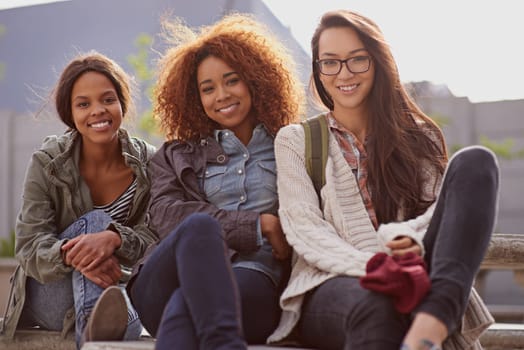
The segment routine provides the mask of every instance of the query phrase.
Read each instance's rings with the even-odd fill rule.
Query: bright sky
[[[468,97],[474,102],[508,99],[524,99],[524,46],[522,42],[524,23],[522,19],[522,0],[396,0],[262,0],[291,32],[309,54],[309,40],[321,14],[329,10],[345,8],[357,11],[373,19],[381,28],[391,47],[399,68],[402,81],[418,81],[427,80],[440,84],[446,84],[455,95]],[[22,6],[53,1],[45,0],[0,0],[0,9]]]
[[[0,10],[18,7],[33,5],[44,3],[54,2],[65,1],[69,1],[67,0],[0,0]]]
[[[522,18],[522,0],[442,0],[436,1],[414,0],[381,1],[377,0],[314,0],[310,1],[286,0],[263,0],[284,25],[288,26],[295,37],[309,54],[310,39],[321,15],[326,11],[343,8],[353,10],[369,17],[379,25],[391,47],[399,68],[402,82],[426,80],[446,84],[455,96],[467,96],[473,102],[513,99],[524,99],[524,47],[522,43],[524,31],[524,22]]]

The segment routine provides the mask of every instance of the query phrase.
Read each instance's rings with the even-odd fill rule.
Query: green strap
[[[328,146],[328,129],[326,119],[324,113],[301,122],[305,132],[305,159],[307,172],[311,178],[317,194],[320,199],[320,191],[326,182],[325,175],[325,168],[327,160]]]

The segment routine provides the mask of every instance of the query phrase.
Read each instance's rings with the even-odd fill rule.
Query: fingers
[[[64,244],[61,246],[61,250],[64,251],[66,251],[70,249],[81,239],[81,235],[76,237],[75,237],[69,240]]]
[[[108,286],[117,284],[120,279],[122,274],[118,260],[115,256],[105,260],[101,263],[95,268],[91,270],[85,270],[81,271],[81,273],[96,284],[104,288],[108,287]]]
[[[393,255],[401,256],[409,252],[412,252],[418,255],[421,255],[422,251],[421,247],[411,238],[406,236],[400,236],[389,242],[385,245],[391,249]]]
[[[273,249],[272,254],[273,252],[273,257],[278,260],[286,260],[291,254],[291,248],[290,248],[283,251],[278,251]]]
[[[102,261],[113,255],[116,246],[111,242],[115,241],[117,234],[111,231],[105,231],[100,233],[84,234],[76,237],[62,246],[62,251],[65,251],[65,263],[81,270],[88,268],[92,269]]]
[[[404,255],[409,252],[411,252],[418,255],[421,255],[422,252],[420,246],[417,244],[413,244],[413,245],[407,248],[397,249],[392,249],[392,255],[400,256]]]
[[[413,245],[414,241],[409,237],[405,236],[400,236],[388,242],[387,242],[386,246],[391,249],[393,250],[398,249],[402,249],[407,248]]]

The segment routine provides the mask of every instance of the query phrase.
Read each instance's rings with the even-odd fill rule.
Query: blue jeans
[[[157,338],[156,349],[181,349],[185,350],[202,349],[224,350],[247,349],[246,341],[250,343],[263,343],[277,325],[280,315],[278,288],[261,272],[244,268],[231,268],[227,247],[221,234],[221,228],[217,220],[206,214],[193,214],[187,218],[159,244],[142,267],[136,279],[130,286],[130,297],[147,331]]]
[[[449,334],[457,330],[465,310],[474,279],[487,249],[494,226],[498,193],[498,168],[494,157],[491,152],[479,147],[473,147],[460,152],[450,161],[433,216],[423,241],[426,252],[425,259],[428,266],[432,286],[430,292],[422,301],[414,312],[422,311],[433,315],[446,324]],[[364,289],[360,286],[358,278],[344,276],[340,276],[329,280],[306,295],[303,306],[299,329],[303,342],[307,346],[325,349],[398,350],[411,321],[410,315],[400,314],[395,310],[391,299],[387,296]]]
[[[91,312],[103,289],[85,277],[79,272],[75,270],[64,279],[48,283],[42,284],[30,277],[27,278],[26,287],[26,299],[18,327],[26,327],[39,326],[44,329],[58,331],[62,330],[65,318],[73,315],[67,315],[67,311],[74,305],[76,326],[75,331],[75,339],[78,347],[81,336]],[[67,228],[64,232],[59,235],[60,239],[68,238],[70,239],[82,234],[96,233],[105,230],[112,220],[108,214],[101,210],[94,210],[81,217]],[[128,327],[124,339],[133,340],[138,339],[142,330],[142,325],[125,292],[125,287],[120,285],[128,303]]]

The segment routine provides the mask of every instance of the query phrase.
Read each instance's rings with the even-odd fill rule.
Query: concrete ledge
[[[524,235],[518,234],[512,234],[495,233],[492,236],[488,250],[481,266],[484,269],[524,269]]]
[[[75,350],[76,348],[74,337],[71,333],[66,339],[62,338],[59,332],[39,330],[20,330],[15,333],[15,338],[11,341],[5,341],[0,336],[0,349],[5,350],[49,350],[51,349],[56,350]]]
[[[481,342],[485,350],[509,350],[524,349],[524,324],[502,324],[498,323],[491,326],[481,337]]]
[[[154,341],[136,341],[132,342],[91,342],[84,344],[81,350],[154,350]],[[261,345],[252,345],[247,348],[250,350],[283,350],[287,349],[300,350],[309,350],[304,348],[291,348],[277,347]]]
[[[39,349],[75,350],[75,344],[72,335],[66,339],[62,339],[59,332],[54,332],[35,330],[23,330],[16,333],[16,338],[12,341],[8,342],[0,340],[0,348],[4,350],[41,350]],[[510,324],[498,323],[491,326],[486,333],[481,336],[481,343],[485,350],[520,350],[524,349],[524,324]],[[147,337],[143,337],[142,340],[136,341],[91,342],[85,343],[81,350],[154,350],[154,339]],[[286,348],[280,347],[261,345],[251,345],[248,350],[285,350]],[[308,350],[303,348],[287,348],[297,350]]]

